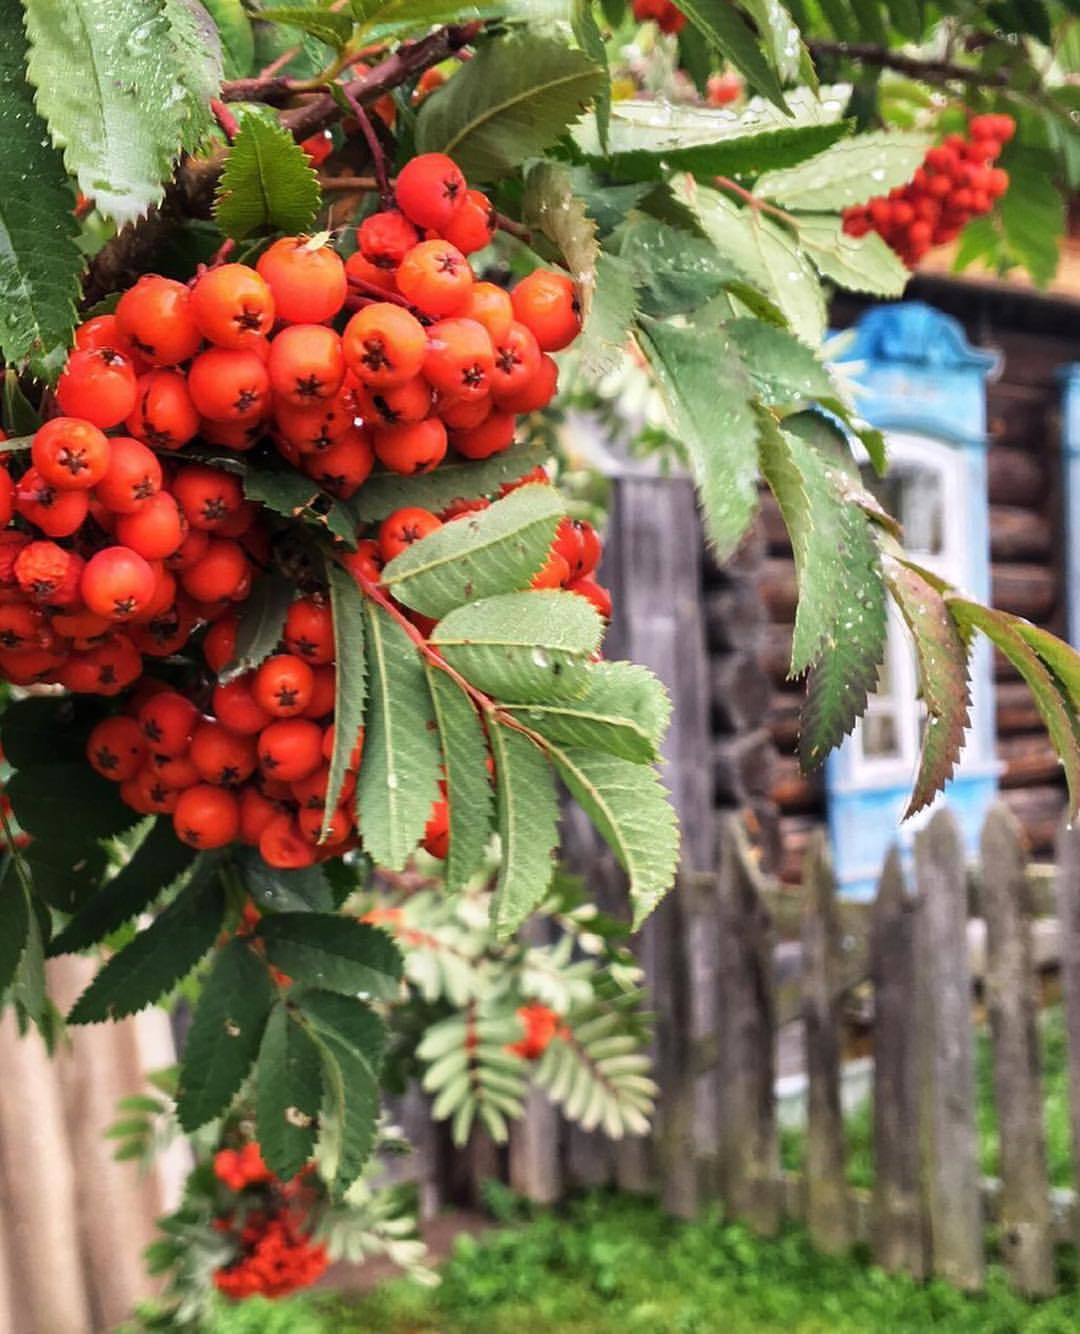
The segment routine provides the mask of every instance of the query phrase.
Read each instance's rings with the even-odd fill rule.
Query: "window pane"
[[[944,501],[942,475],[937,469],[917,464],[898,462],[885,478],[878,478],[868,469],[863,470],[864,481],[886,510],[903,523],[905,546],[909,553],[930,556],[940,555],[944,549]]]
[[[887,712],[867,713],[863,721],[862,732],[862,745],[864,756],[869,759],[876,759],[898,757],[900,752],[895,716]]]

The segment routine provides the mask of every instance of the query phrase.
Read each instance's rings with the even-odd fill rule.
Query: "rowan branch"
[[[918,58],[906,55],[899,51],[869,43],[851,43],[836,41],[810,41],[807,45],[815,64],[820,57],[845,59],[861,64],[890,69],[919,81],[934,84],[961,82],[972,86],[1007,87],[1010,81],[1010,73],[1006,67],[988,71],[946,60]]]

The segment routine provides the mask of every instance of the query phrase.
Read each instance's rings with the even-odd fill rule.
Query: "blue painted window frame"
[[[1067,632],[1070,643],[1075,647],[1080,646],[1080,363],[1072,363],[1061,368],[1057,374],[1062,386],[1061,437],[1063,484],[1063,525],[1065,544],[1065,570],[1067,605]]]
[[[969,346],[958,322],[922,302],[906,302],[872,308],[856,324],[853,337],[835,364],[858,386],[858,408],[867,420],[895,440],[899,460],[907,437],[928,453],[939,449],[947,470],[959,474],[963,510],[965,570],[956,579],[975,597],[986,602],[990,592],[989,511],[986,464],[986,382],[999,366],[997,355]],[[853,899],[871,897],[888,848],[896,841],[909,857],[914,831],[931,813],[902,823],[901,818],[909,798],[914,771],[898,772],[898,765],[883,765],[877,774],[862,760],[857,731],[826,762],[826,785],[829,832],[840,891]],[[972,723],[961,762],[941,798],[957,815],[969,853],[974,856],[983,819],[997,792],[992,657],[988,643],[977,642],[972,661]]]

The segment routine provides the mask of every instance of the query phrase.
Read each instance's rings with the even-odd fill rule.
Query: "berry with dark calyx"
[[[342,335],[342,350],[349,369],[367,386],[377,388],[400,386],[419,374],[423,366],[427,348],[427,338],[424,328],[415,317],[401,307],[388,302],[376,302],[360,311],[351,318]]]
[[[236,838],[239,832],[239,809],[235,796],[224,788],[208,784],[200,784],[187,789],[178,797],[173,814],[173,825],[178,838],[190,846],[203,850],[225,846]]]
[[[465,255],[481,250],[490,243],[497,227],[497,214],[488,197],[479,190],[468,189],[462,202],[456,210],[448,223],[441,229],[443,237]]]
[[[398,427],[381,428],[374,433],[373,441],[375,454],[383,465],[392,471],[404,475],[425,473],[434,470],[445,456],[447,449],[447,433],[444,425],[439,418],[428,418],[423,421]]]
[[[270,375],[262,357],[250,348],[230,349],[214,346],[194,357],[189,370],[188,389],[193,403],[199,415],[212,421],[234,424],[257,421],[265,416],[269,405]]]
[[[391,271],[395,270],[409,250],[419,242],[420,236],[416,227],[399,211],[385,211],[369,215],[359,226],[357,236],[360,252],[369,263],[380,269]]]
[[[89,510],[89,500],[87,491],[68,489],[61,490],[48,482],[34,466],[23,474],[15,488],[14,499],[16,512],[48,536],[58,538],[71,536],[83,525]]]
[[[135,405],[137,394],[136,376],[130,358],[112,348],[72,351],[57,384],[56,399],[63,413],[70,418],[80,418],[102,429],[114,427],[126,419]]]
[[[406,507],[395,511],[384,519],[380,526],[378,538],[379,552],[383,562],[387,563],[417,541],[442,526],[442,521],[434,513],[419,507]]]
[[[282,718],[272,722],[260,733],[258,742],[259,764],[265,776],[287,783],[293,783],[309,777],[323,762],[322,746],[323,732],[315,722],[301,718]]]
[[[176,365],[191,358],[201,345],[202,337],[192,311],[190,290],[182,283],[156,275],[144,275],[120,298],[115,314],[119,331],[137,352],[153,365],[160,366]]]
[[[128,547],[115,546],[105,548],[91,557],[82,573],[81,586],[82,599],[90,610],[113,621],[127,621],[145,608],[153,596],[156,586],[154,570],[146,560]]]
[[[108,467],[111,449],[109,440],[97,426],[82,418],[58,417],[49,420],[35,433],[31,450],[32,463],[45,481],[61,489],[90,489],[104,477]]]
[[[399,172],[394,185],[396,203],[407,218],[419,227],[439,231],[449,223],[464,200],[467,188],[465,179],[460,169],[447,154],[429,153],[412,158]]]
[[[553,352],[565,348],[580,333],[581,323],[580,309],[574,284],[568,275],[545,269],[537,269],[519,281],[510,294],[516,319],[530,330],[542,351]]]
[[[455,247],[444,239],[420,242],[408,252],[395,272],[398,289],[411,303],[426,315],[441,318],[458,313],[468,301],[474,281],[472,271],[465,256]]]
[[[138,440],[128,437],[115,437],[111,439],[108,467],[95,488],[96,499],[108,510],[116,514],[132,514],[161,490],[163,478],[161,464],[153,452]]]
[[[293,653],[272,655],[256,669],[252,685],[252,695],[258,705],[266,712],[275,718],[290,718],[302,713],[310,702],[314,687],[313,672],[307,661]]]
[[[231,263],[208,269],[196,282],[191,293],[191,311],[203,337],[217,346],[234,349],[248,347],[269,333],[274,325],[275,305],[272,290],[257,271],[243,264]]]
[[[171,486],[172,493],[190,528],[211,531],[219,530],[242,506],[244,498],[240,479],[234,474],[199,464],[193,464],[181,468],[174,477]]]
[[[297,324],[285,329],[272,340],[267,368],[271,386],[275,394],[288,403],[302,407],[333,399],[342,385],[345,373],[345,363],[340,336],[333,330],[318,324]]]
[[[142,767],[147,751],[146,742],[135,720],[129,717],[117,716],[104,719],[94,727],[88,739],[86,751],[89,762],[101,776],[114,782],[123,782],[133,777]]]
[[[188,390],[186,377],[178,371],[163,368],[150,371],[138,379],[135,405],[126,422],[127,429],[133,437],[144,441],[156,449],[177,450],[189,442],[198,432],[200,417]]]

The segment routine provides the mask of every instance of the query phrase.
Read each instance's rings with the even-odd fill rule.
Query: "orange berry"
[[[186,378],[181,372],[169,369],[159,369],[148,372],[137,380],[137,395],[135,405],[125,422],[131,435],[148,443],[156,449],[176,450],[181,448],[197,434],[200,418],[189,393]]]
[[[339,255],[322,238],[288,237],[277,241],[262,254],[256,264],[257,272],[268,285],[273,295],[277,318],[288,323],[320,323],[336,315],[344,303],[347,292],[345,267]]]
[[[253,736],[233,733],[219,721],[204,721],[197,726],[192,735],[189,751],[189,759],[198,772],[201,780],[219,786],[237,786],[253,774],[257,766],[257,750]]]
[[[156,275],[144,275],[121,298],[115,311],[118,330],[139,353],[154,365],[161,366],[175,365],[191,358],[201,345],[201,336],[191,309],[191,293],[185,284]]]
[[[190,846],[204,850],[225,846],[236,838],[239,832],[239,807],[234,794],[222,788],[208,784],[200,784],[181,792],[173,813],[173,825],[178,838]]]
[[[314,864],[315,850],[300,833],[295,820],[286,815],[279,815],[265,826],[260,836],[258,844],[260,855],[267,864],[278,869],[298,869]]]
[[[341,338],[334,330],[318,324],[295,324],[279,333],[272,341],[267,369],[273,392],[286,402],[298,407],[309,407],[318,402],[333,399],[342,385],[345,369]]]
[[[466,181],[460,169],[447,154],[429,153],[412,158],[399,172],[394,186],[396,202],[404,214],[419,227],[440,230],[448,224],[465,197]]]
[[[105,475],[110,459],[110,442],[99,428],[87,420],[71,417],[56,417],[48,421],[35,433],[31,450],[31,458],[34,466],[46,482],[61,489],[88,489],[96,485]]]
[[[508,448],[513,443],[516,427],[516,416],[510,412],[491,411],[479,425],[474,428],[452,432],[451,439],[454,449],[465,458],[476,460],[490,457]]]
[[[154,594],[157,581],[153,569],[145,559],[126,546],[115,546],[102,549],[90,558],[82,572],[81,591],[83,601],[90,610],[113,621],[129,620],[149,604]]]
[[[333,659],[335,650],[333,619],[329,606],[309,598],[302,598],[292,604],[286,616],[283,637],[289,651],[312,666],[330,663]]]
[[[133,514],[150,499],[160,491],[163,478],[161,465],[155,454],[145,445],[131,437],[114,437],[110,442],[109,462],[105,473],[95,487],[95,497],[108,510],[116,514]]]
[[[271,656],[257,668],[252,686],[252,694],[257,704],[269,714],[278,718],[290,718],[302,713],[311,701],[314,685],[312,669],[302,658],[290,653]]]
[[[396,271],[397,286],[402,295],[425,314],[439,318],[459,313],[468,302],[474,282],[472,271],[463,254],[446,240],[433,240],[419,243],[408,252]]]
[[[70,536],[78,530],[85,520],[89,509],[88,492],[69,489],[62,490],[47,482],[36,467],[31,467],[20,478],[14,493],[14,508],[23,517],[47,535],[56,538]]]
[[[280,808],[272,801],[259,792],[255,787],[248,785],[243,788],[238,796],[239,814],[239,837],[246,844],[253,846],[257,845],[263,832],[269,824],[281,814]]]
[[[69,417],[83,419],[102,429],[116,426],[130,414],[135,404],[137,391],[135,371],[129,358],[112,348],[77,350],[71,353],[56,388],[56,399],[63,413]]]
[[[213,538],[208,544],[205,554],[191,566],[181,571],[180,579],[182,587],[198,602],[211,603],[232,597],[250,575],[250,569],[247,557],[239,543],[227,538]]]
[[[262,359],[254,350],[211,347],[194,358],[188,374],[188,388],[193,404],[201,416],[213,421],[229,423],[251,423],[265,416],[269,403],[270,375]]]
[[[235,349],[248,347],[269,333],[273,326],[275,314],[274,297],[269,286],[256,270],[240,263],[228,263],[207,270],[196,282],[191,293],[191,311],[203,337],[221,347]]]
[[[343,500],[348,500],[370,475],[376,457],[369,437],[364,431],[354,428],[343,438],[321,452],[304,456],[303,463],[305,471],[327,491]]]
[[[376,302],[353,315],[342,334],[342,348],[348,368],[366,385],[381,388],[401,385],[415,377],[423,366],[427,343],[425,330],[416,318],[401,307],[388,302]]]
[[[386,271],[394,271],[409,250],[418,243],[420,237],[416,227],[398,211],[382,211],[370,215],[364,219],[357,230],[357,239],[360,252],[371,265]]]
[[[379,429],[374,434],[374,448],[376,456],[390,470],[403,475],[410,475],[432,471],[444,459],[447,448],[447,436],[445,426],[439,418],[434,417],[413,424]]]
[[[322,764],[322,731],[315,722],[301,718],[283,718],[270,723],[259,736],[258,749],[260,768],[265,776],[281,782],[292,783],[308,777]]]
[[[514,318],[513,307],[509,293],[492,283],[483,281],[474,283],[467,303],[459,313],[462,317],[474,320],[485,326],[495,346],[505,337]]]
[[[175,554],[183,543],[186,526],[173,496],[166,492],[159,492],[147,500],[136,512],[118,516],[115,528],[116,539],[123,545],[131,548],[148,561],[165,559]]]
[[[141,768],[146,755],[146,742],[135,720],[128,717],[117,716],[104,719],[93,728],[87,742],[86,753],[91,766],[103,777],[115,782],[123,782],[133,777]]]
[[[181,468],[173,479],[171,490],[180,509],[191,528],[212,531],[218,530],[241,509],[244,502],[243,489],[239,478],[234,474],[200,464],[193,464]]]
[[[256,702],[252,692],[253,673],[249,672],[233,680],[216,685],[212,695],[211,705],[214,715],[231,731],[240,735],[253,735],[262,731],[271,722],[271,715]]]
[[[564,348],[577,336],[581,326],[580,309],[574,285],[569,276],[545,269],[537,269],[520,281],[510,293],[516,319],[531,331],[543,352],[553,352]]]
[[[138,725],[152,753],[168,756],[178,756],[187,752],[193,730],[199,718],[199,711],[188,698],[174,691],[166,690],[155,694],[140,707],[137,716]]]
[[[478,251],[490,243],[497,226],[497,214],[488,197],[481,191],[474,189],[467,189],[463,200],[448,223],[441,230],[443,237],[465,255]]]
[[[418,540],[442,526],[442,522],[434,513],[419,507],[406,507],[395,511],[384,519],[380,526],[378,538],[379,550],[382,560],[387,563]]]
[[[483,325],[465,318],[439,320],[428,329],[428,344],[423,367],[424,378],[439,392],[458,399],[476,399],[486,397],[492,388],[495,365],[495,353],[490,336]]]

